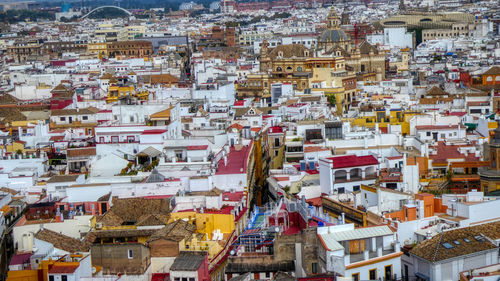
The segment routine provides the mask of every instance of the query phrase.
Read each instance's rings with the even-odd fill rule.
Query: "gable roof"
[[[245,107],[241,108],[234,108],[235,114],[234,112],[234,117],[240,118],[248,112],[251,107]],[[272,110],[276,110],[279,108],[277,107],[259,107],[257,110],[264,114],[268,114],[272,112]]]
[[[16,103],[20,100],[15,97],[7,93],[0,95],[0,104],[18,104]]]
[[[178,83],[180,79],[177,77],[170,74],[155,74],[151,75],[141,75],[137,78],[144,83],[157,84],[163,84]]]
[[[312,56],[312,52],[309,52],[307,56],[305,52],[310,50],[302,44],[287,44],[285,45],[280,45],[275,48],[269,53],[269,57],[274,58],[278,57],[278,54],[282,54],[282,58],[303,57],[308,57]]]
[[[483,75],[500,75],[500,66],[493,66],[485,72],[484,71]]]
[[[374,54],[378,54],[378,52],[377,48],[366,41],[363,41],[359,46],[360,53],[363,54],[370,54],[368,53],[373,52]]]
[[[38,239],[52,244],[55,248],[63,250],[70,253],[81,252],[87,252],[89,249],[89,245],[81,241],[65,235],[46,229],[40,229],[34,237]]]
[[[55,87],[50,91],[53,92],[63,92],[70,91],[70,88],[67,87],[61,83]]]
[[[161,229],[155,232],[146,242],[152,242],[161,239],[169,240],[178,242],[184,239],[189,239],[196,230],[196,226],[187,222],[183,220],[178,220],[173,222],[166,225]]]
[[[207,255],[207,253],[206,252],[194,251],[182,251],[179,255],[175,260],[170,269],[170,271],[197,271],[205,259]]]
[[[100,220],[105,226],[119,226],[126,222],[135,224],[143,222],[147,217],[153,214],[168,215],[170,214],[169,205],[169,199],[163,198],[159,199],[155,198],[151,199],[149,198],[113,198],[113,205],[111,208]],[[161,217],[155,217],[156,221]]]
[[[68,157],[72,157],[91,156],[95,156],[96,154],[96,148],[94,147],[84,147],[82,148],[69,148],[66,150],[67,156]]]
[[[428,90],[427,89],[426,95],[429,96],[435,96],[448,95],[448,93],[444,91],[444,90],[437,86],[433,86],[433,87]]]
[[[138,223],[135,225],[142,226],[164,225],[167,224],[170,217],[169,215],[161,214],[146,214],[140,217]]]
[[[71,182],[76,181],[76,179],[80,176],[78,175],[53,175],[47,182],[47,183],[51,183],[66,182]]]
[[[411,254],[432,262],[436,262],[448,259],[483,251],[488,250],[496,249],[497,247],[487,239],[481,239],[481,241],[475,238],[484,235],[492,239],[500,238],[500,221],[492,223],[469,227],[460,228],[447,231],[444,231],[430,239],[426,240],[419,244],[410,251]],[[451,247],[446,248],[443,244],[448,243]],[[453,241],[456,241],[460,244],[457,244]],[[468,239],[468,242],[463,239]]]
[[[263,112],[258,109],[254,107],[249,108],[245,114],[247,116],[254,116],[262,114],[262,113]]]

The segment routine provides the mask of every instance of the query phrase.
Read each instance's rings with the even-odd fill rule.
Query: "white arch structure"
[[[85,15],[81,17],[83,19],[87,17],[94,12],[101,9],[107,8],[111,8],[118,9],[125,12],[126,13],[130,16],[133,14],[129,11],[123,8],[116,6],[101,6],[96,8],[95,8]]]

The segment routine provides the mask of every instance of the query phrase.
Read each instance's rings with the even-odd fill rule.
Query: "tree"
[[[336,98],[335,94],[332,94],[328,95],[328,101],[330,106],[334,106],[336,103]]]

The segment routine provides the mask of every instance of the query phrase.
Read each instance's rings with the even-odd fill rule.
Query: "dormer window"
[[[283,57],[283,52],[281,51],[278,52],[278,57]]]

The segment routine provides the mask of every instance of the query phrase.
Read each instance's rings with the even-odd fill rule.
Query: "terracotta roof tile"
[[[447,231],[444,231],[430,239],[424,241],[411,250],[410,253],[432,262],[437,262],[443,260],[487,250],[498,248],[487,239],[483,239],[483,241],[479,241],[475,238],[484,235],[492,239],[496,239],[500,238],[500,222],[495,222],[476,226],[455,229]]]
[[[89,249],[89,245],[81,241],[65,235],[47,229],[43,229],[38,231],[34,238],[53,244],[55,248],[60,249],[66,251],[70,253],[81,252],[87,252]]]

